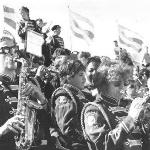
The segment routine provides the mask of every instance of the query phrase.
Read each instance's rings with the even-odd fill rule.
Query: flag
[[[94,26],[92,22],[87,18],[75,12],[74,12],[69,8],[70,23],[70,27],[72,32],[74,36],[81,39],[86,41],[87,44],[90,44],[91,40],[92,42],[94,38]]]
[[[121,25],[118,25],[119,37],[119,42],[121,47],[126,49],[128,53],[131,57],[133,62],[136,63],[141,64],[142,62],[143,53],[142,48],[144,44],[144,40],[142,36],[139,34]]]
[[[8,7],[10,6],[3,5],[4,22],[3,25],[3,34],[7,32],[8,34],[9,32],[9,35],[15,39],[15,41],[19,42],[20,41],[16,28],[17,30],[17,28],[16,13],[14,8]]]
[[[3,6],[4,16],[4,23],[8,25],[10,27],[15,30],[16,28],[16,23],[15,12],[14,8],[11,8],[7,6]]]
[[[139,53],[142,49],[142,45],[144,44],[143,39],[143,37],[137,33],[121,25],[118,25],[119,35],[119,41],[121,45],[132,49]]]

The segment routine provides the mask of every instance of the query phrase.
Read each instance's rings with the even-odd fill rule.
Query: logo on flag
[[[70,23],[70,27],[73,34],[75,36],[86,41],[88,45],[89,43],[90,45],[90,40],[91,42],[94,38],[94,26],[92,22],[87,18],[82,16],[79,14],[75,12],[73,12],[69,7]]]

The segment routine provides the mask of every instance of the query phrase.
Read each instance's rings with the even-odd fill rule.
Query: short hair
[[[71,51],[67,49],[63,48],[57,48],[54,52],[52,58],[53,56],[53,60],[54,59],[59,56],[62,55],[63,55],[67,56],[71,54]]]
[[[85,67],[82,63],[81,61],[77,60],[68,60],[68,62],[63,64],[62,63],[62,67],[61,65],[59,69],[59,74],[61,78],[68,77],[73,77],[78,73],[81,71],[85,71]]]
[[[101,63],[101,60],[99,56],[94,56],[89,58],[87,63],[86,66],[90,65],[88,64],[92,62],[96,64],[96,65],[98,68]]]
[[[92,56],[91,55],[89,52],[85,52],[83,51],[78,53],[78,58],[86,58],[86,59]]]
[[[59,28],[61,28],[61,26],[59,25],[55,25],[50,29],[53,31]]]
[[[100,80],[101,83],[99,83],[100,87],[99,85],[99,89],[101,89],[105,91],[107,89],[108,89],[109,82],[110,84],[113,81],[122,81],[126,82],[129,77],[129,75],[130,75],[132,71],[132,67],[126,64],[117,62],[116,63],[112,62],[112,65],[99,68],[98,71],[101,78],[101,82]]]
[[[26,11],[24,12],[29,13],[29,9],[27,7],[23,6],[20,8],[21,13],[22,11]]]

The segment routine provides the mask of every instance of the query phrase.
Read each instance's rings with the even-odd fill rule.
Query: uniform
[[[82,111],[81,120],[82,128],[84,132],[84,135],[88,143],[90,150],[131,150],[135,149],[142,150],[142,142],[143,144],[142,137],[143,135],[141,130],[139,126],[137,126],[134,130],[134,123],[131,117],[127,116],[128,112],[127,112],[126,108],[118,106],[118,102],[113,98],[107,97],[103,95],[101,95],[97,101],[89,103],[86,104]]]
[[[52,102],[51,106],[52,112],[53,122],[55,121],[54,125],[52,126],[56,129],[51,130],[51,135],[53,135],[55,131],[56,132],[64,139],[62,142],[58,136],[58,140],[59,144],[56,145],[57,149],[62,149],[63,146],[65,149],[74,150],[87,150],[88,148],[83,136],[82,129],[81,131],[80,117],[81,111],[85,103],[89,102],[88,101],[85,97],[83,93],[78,89],[68,84],[63,85],[65,86],[59,88],[55,90],[52,96]]]
[[[49,44],[50,49],[51,51],[51,55],[53,55],[54,51],[58,48],[64,48],[64,42],[63,38],[59,37],[58,35],[54,35],[53,37],[52,35],[52,39],[50,43]]]
[[[27,21],[22,20],[19,22],[18,29],[18,34],[23,41],[27,40],[26,39],[26,34],[27,34],[25,29],[26,23],[28,27],[28,29],[30,29],[36,32],[40,32],[39,31],[36,24],[35,20],[31,20]]]
[[[18,84],[14,82],[15,83],[11,82],[9,78],[5,76],[0,76],[0,83],[1,81],[0,90],[0,126],[2,126],[9,118],[13,117],[14,114],[13,113],[16,108],[17,101],[16,97],[17,97]],[[0,149],[3,150],[15,150],[14,134],[12,133],[8,133],[0,138]]]
[[[1,82],[0,89],[0,126],[1,126],[9,119],[14,116],[15,111],[17,107],[17,106],[18,98],[17,100],[18,94],[18,88],[19,82],[18,84],[18,79],[15,80],[15,82],[11,82],[9,78],[5,76],[0,76],[0,84]],[[49,127],[50,122],[49,121],[48,113],[44,110],[37,110],[37,119],[36,123],[35,128],[36,133],[34,138],[33,145],[30,150],[44,150],[49,149],[50,142]],[[14,134],[11,132],[5,135],[0,138],[0,150],[16,150],[16,147],[14,139]],[[36,80],[30,79],[34,84],[36,84]]]

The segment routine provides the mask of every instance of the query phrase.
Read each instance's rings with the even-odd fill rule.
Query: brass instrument
[[[24,129],[19,135],[15,136],[15,140],[16,146],[18,150],[28,150],[31,146],[33,142],[34,138],[35,131],[34,130],[35,123],[36,119],[36,109],[42,109],[42,106],[36,102],[32,101],[31,101],[29,96],[24,96],[22,93],[22,91],[28,80],[27,75],[28,77],[28,64],[26,60],[22,58],[21,61],[22,65],[21,70],[19,77],[19,84],[18,95],[18,99],[16,115],[20,115],[24,116],[24,120],[23,120],[25,124],[25,128]]]
[[[40,74],[40,76],[43,81],[47,80],[50,81],[54,76],[54,75],[58,74],[57,70],[54,68],[53,67],[53,66],[46,67],[44,66],[39,66],[41,67],[37,69],[37,73],[38,71],[42,72]]]

